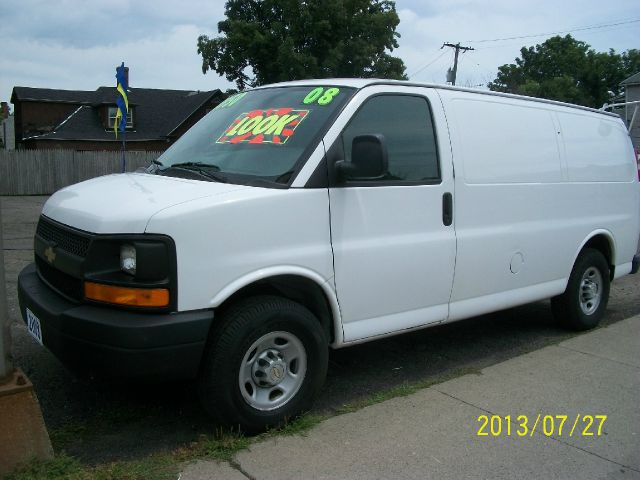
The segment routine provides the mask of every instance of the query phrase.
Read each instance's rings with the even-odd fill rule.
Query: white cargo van
[[[325,379],[329,347],[338,348],[552,297],[553,313],[561,323],[578,330],[595,327],[605,312],[611,281],[638,269],[637,249],[640,229],[640,190],[632,145],[621,119],[611,114],[550,101],[449,87],[374,80],[339,79],[287,83],[262,87],[230,97],[198,123],[144,172],[105,176],[68,187],[54,194],[44,207],[35,238],[35,261],[19,277],[20,308],[32,335],[67,364],[117,376],[198,377],[204,408],[221,421],[253,430],[276,424],[307,409]]]

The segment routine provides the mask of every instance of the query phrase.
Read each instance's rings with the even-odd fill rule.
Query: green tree
[[[598,108],[622,91],[619,82],[640,70],[640,50],[632,49],[618,55],[613,49],[608,52],[596,52],[586,43],[575,39],[570,35],[553,37],[534,47],[521,48],[521,57],[515,59],[515,63],[499,67],[496,79],[488,85],[490,90],[527,95],[563,101]]]
[[[226,19],[218,23],[218,31],[221,35],[214,39],[202,34],[198,39],[198,53],[202,55],[202,69],[205,74],[210,68],[235,83],[239,89],[274,82],[310,78],[347,77],[375,77],[406,79],[405,67],[401,59],[386,53],[398,47],[396,27],[400,24],[394,1],[384,0],[227,0],[225,7]]]

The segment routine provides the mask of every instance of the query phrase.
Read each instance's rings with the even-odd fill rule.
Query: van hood
[[[67,187],[55,193],[45,204],[43,208],[44,215],[58,222],[82,230],[94,233],[144,233],[149,219],[155,214],[166,208],[201,198],[226,194],[232,191],[251,188],[246,186],[194,180],[140,173],[126,173],[105,176],[96,178]]]

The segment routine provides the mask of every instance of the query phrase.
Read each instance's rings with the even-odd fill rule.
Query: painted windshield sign
[[[225,143],[236,144],[241,143],[262,144],[266,143],[275,144],[285,144],[294,134],[297,127],[309,114],[309,110],[295,110],[291,108],[274,108],[255,110],[240,114],[218,139],[215,143]]]

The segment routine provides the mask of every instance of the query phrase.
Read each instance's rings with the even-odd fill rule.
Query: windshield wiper
[[[173,169],[186,171],[195,173],[207,179],[223,183],[228,181],[227,177],[219,173],[220,169],[219,166],[202,162],[183,162],[170,165],[161,170],[163,172]]]
[[[265,178],[263,177],[251,178],[247,180],[248,184],[255,186],[265,186],[269,188],[286,188],[295,170],[291,170],[279,175],[275,178]]]
[[[201,162],[194,162],[191,161],[187,162],[176,163],[167,167],[197,167],[215,171],[220,171],[220,167],[218,165]]]
[[[152,174],[156,173],[164,166],[163,163],[156,159],[151,160],[151,164],[146,167],[146,172]]]

